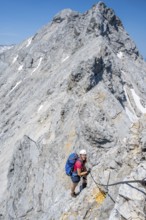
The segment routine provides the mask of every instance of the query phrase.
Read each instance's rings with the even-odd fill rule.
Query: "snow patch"
[[[26,48],[29,47],[32,41],[32,38],[29,38],[27,42]]]
[[[136,105],[139,110],[144,114],[146,113],[146,108],[143,107],[140,101],[141,99],[140,98],[136,93],[134,89],[131,89],[131,92]]]
[[[16,57],[15,56],[12,62],[12,64],[14,64],[18,58],[18,54]]]
[[[21,65],[20,67],[19,65],[18,71],[21,71],[23,69],[23,65]]]
[[[37,112],[39,113],[43,107],[43,105],[39,105],[41,106],[39,107]]]
[[[66,61],[70,56],[67,56],[61,61],[62,63]]]
[[[134,115],[126,106],[125,109],[126,113],[129,118],[131,122],[136,122],[138,119],[136,115],[135,117],[135,113]]]
[[[127,138],[123,138],[123,142],[126,143],[127,142]]]
[[[126,73],[122,70],[121,71],[126,77]]]
[[[126,113],[131,121],[133,122],[138,120],[138,118],[132,106],[129,98],[127,92],[125,85],[124,88],[123,87],[127,101],[131,110],[131,112],[126,106],[125,109]]]
[[[38,66],[31,72],[31,75],[38,69],[41,64],[43,58],[41,57],[39,60]]]
[[[8,94],[8,95],[14,91],[18,86],[18,85],[22,83],[22,79],[21,81],[17,82],[15,86],[12,88]]]
[[[123,57],[123,53],[120,51],[117,55],[119,59],[122,59]]]

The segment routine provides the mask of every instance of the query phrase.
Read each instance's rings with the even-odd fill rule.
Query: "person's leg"
[[[82,185],[87,185],[87,176],[84,176],[83,179],[82,183],[84,184]]]
[[[75,189],[78,184],[79,183],[72,183],[71,191],[71,195],[75,195]]]
[[[87,183],[87,177],[83,177],[82,179],[82,183],[80,187],[80,193],[85,187],[86,189]]]
[[[71,191],[71,196],[75,197],[76,196],[75,191],[75,189],[78,184],[80,180],[80,177],[78,176],[73,176],[72,174],[71,178],[72,182]]]

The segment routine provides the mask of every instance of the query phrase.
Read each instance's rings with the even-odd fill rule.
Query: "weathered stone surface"
[[[0,97],[1,101],[0,110],[1,115],[0,122],[0,219],[5,220],[19,219],[26,220],[51,220],[86,219],[91,220],[96,219],[100,220],[107,219],[114,220],[127,219],[145,219],[145,188],[139,184],[125,185],[117,185],[108,189],[108,196],[104,197],[90,175],[88,177],[88,185],[76,199],[71,198],[70,193],[71,180],[64,173],[64,167],[68,154],[84,147],[88,153],[88,167],[92,167],[92,174],[96,182],[102,184],[111,183],[128,179],[140,179],[145,177],[145,142],[146,120],[145,116],[146,110],[145,104],[146,90],[145,82],[146,78],[146,64],[140,55],[134,43],[124,29],[122,23],[113,10],[108,8],[104,3],[100,2],[83,14],[67,9],[57,14],[49,24],[45,26],[32,37],[4,52],[0,54]],[[107,190],[107,188],[102,186],[102,190]]]
[[[145,198],[146,192],[145,187],[137,183],[131,183],[129,184],[125,184],[121,186],[120,187],[119,191],[119,195],[116,201],[116,203],[112,212],[109,219],[114,220],[121,219],[121,218],[125,219],[129,219],[129,218],[133,219],[137,219],[144,220],[145,218],[145,208],[146,210],[145,202]],[[145,178],[146,170],[146,163],[142,163],[134,170],[126,180],[131,179],[129,180],[135,179],[137,180]]]

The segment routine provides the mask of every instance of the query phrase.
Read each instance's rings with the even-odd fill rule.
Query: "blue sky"
[[[0,44],[12,44],[19,43],[25,39],[33,35],[43,26],[49,22],[56,13],[65,8],[70,8],[77,11],[83,12],[87,10],[94,4],[98,2],[98,0],[37,0],[0,0]],[[119,16],[123,23],[125,28],[135,42],[142,55],[146,58],[146,0],[103,0],[107,5],[109,7],[113,8],[118,16]]]

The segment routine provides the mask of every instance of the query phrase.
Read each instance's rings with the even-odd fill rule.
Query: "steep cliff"
[[[84,147],[88,153],[88,166],[93,168],[91,173],[97,183],[111,183],[128,179],[133,180],[146,178],[146,140],[145,136],[146,132],[146,64],[140,55],[134,43],[125,30],[121,22],[112,9],[108,8],[104,3],[100,2],[83,14],[67,9],[57,14],[49,24],[45,26],[32,37],[8,50],[0,54],[0,97],[1,101],[0,110],[0,187],[0,219],[5,220],[19,219],[36,220],[99,219],[97,220],[145,219],[145,199],[146,191],[144,186],[139,183],[117,185],[108,188],[108,193],[105,198],[89,174],[88,178],[88,187],[75,199],[70,197],[70,179],[65,175],[64,167],[68,154]]]

